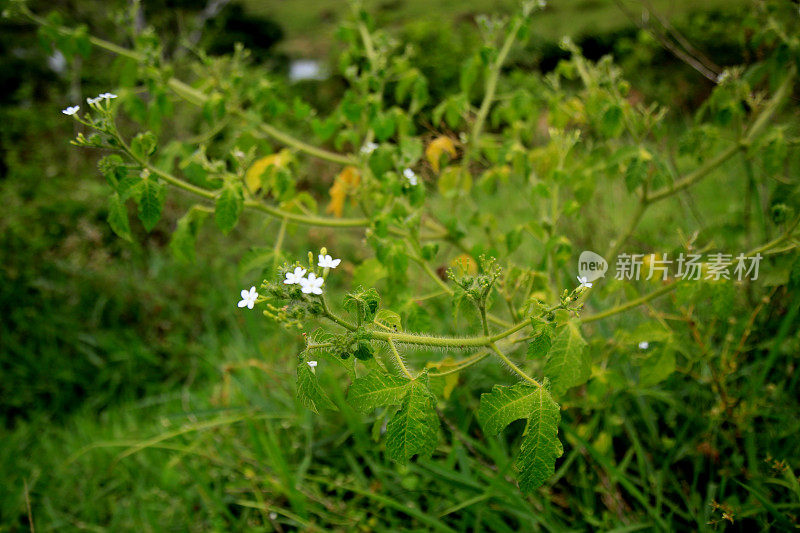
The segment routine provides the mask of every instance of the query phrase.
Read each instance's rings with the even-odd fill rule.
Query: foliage
[[[432,472],[426,483],[444,493],[451,482],[471,497],[440,510],[443,521],[419,507],[329,478],[326,466],[307,474],[320,449],[282,450],[281,436],[247,416],[220,417],[218,423],[249,423],[254,451],[242,450],[224,459],[226,475],[246,479],[254,501],[238,499],[232,504],[261,511],[247,517],[260,524],[275,520],[251,465],[268,456],[270,483],[285,501],[281,520],[310,529],[309,516],[333,528],[354,524],[310,502],[297,483],[311,480],[314,492],[353,492],[413,518],[415,526],[446,529],[484,520],[468,504],[502,499],[511,516],[484,518],[491,529],[563,527],[582,512],[579,506],[553,511],[563,486],[595,485],[587,473],[567,474],[567,466],[579,461],[603,483],[621,486],[606,496],[632,500],[608,503],[603,515],[584,518],[588,527],[607,527],[629,513],[640,527],[693,527],[733,516],[725,502],[709,517],[696,475],[690,487],[660,485],[657,476],[673,462],[690,471],[725,448],[738,451],[725,468],[759,472],[757,449],[787,450],[785,436],[766,444],[756,435],[764,413],[796,390],[796,379],[787,374],[771,399],[757,396],[797,343],[788,333],[797,321],[798,226],[796,112],[781,113],[794,88],[800,45],[787,2],[760,3],[743,25],[745,37],[764,53],[753,62],[727,70],[688,128],[676,135],[665,121],[667,109],[630,99],[631,87],[609,56],[592,62],[568,39],[561,46],[570,57],[545,76],[502,70],[513,48],[527,39],[536,4],[526,2],[510,20],[479,18],[482,43],[462,61],[458,86],[433,89],[407,48],[374,26],[368,13],[357,7],[339,33],[344,49],[337,66],[348,88],[327,114],[286,93],[284,83],[237,48],[231,56],[198,58],[179,70],[194,73],[193,83],[181,81],[152,30],[131,37],[132,48],[122,48],[14,4],[18,14],[40,24],[42,37],[68,55],[86,53],[86,42],[120,55],[129,73],[112,95],[94,99],[73,116],[79,131],[73,143],[105,153],[98,167],[109,185],[108,223],[113,232],[130,243],[159,230],[174,188],[197,197],[177,222],[170,246],[179,261],[193,261],[210,214],[222,234],[229,235],[256,211],[279,222],[273,243],[248,257],[249,272],[259,272],[257,306],[269,320],[303,333],[305,345],[294,366],[298,404],[324,418],[347,421],[348,435],[377,478],[390,482],[395,474]],[[635,283],[608,278],[574,288],[575,250],[603,248],[606,259],[656,241],[649,254],[741,250],[745,257],[766,256],[767,281],[650,279]],[[786,481],[764,476],[720,489],[720,495],[765,524],[793,525],[797,483],[790,464]],[[736,184],[757,199],[730,207],[715,183],[733,160],[746,169]],[[709,217],[679,217],[654,205],[672,205],[705,187]],[[180,107],[180,121],[202,131],[197,140],[168,140],[170,116]],[[242,402],[266,419],[262,382]],[[297,225],[324,228],[326,241],[296,232]],[[217,499],[218,519],[228,527],[238,519]],[[614,437],[632,442],[623,459],[614,455]],[[694,451],[676,444],[700,426]],[[531,500],[549,511],[543,520],[529,510]],[[399,466],[375,465],[376,449]],[[521,492],[507,490],[512,467]],[[693,402],[705,408],[681,411],[676,404]],[[372,436],[364,430],[363,418],[373,419]],[[328,256],[335,243],[342,264]],[[404,522],[394,513],[384,527]],[[764,298],[781,311],[770,316]],[[319,214],[318,203],[329,201],[326,215]],[[130,222],[129,209],[135,207],[139,222]],[[676,505],[665,492],[687,501]],[[636,409],[642,424],[630,422]]]

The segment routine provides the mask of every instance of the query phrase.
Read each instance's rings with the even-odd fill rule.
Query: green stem
[[[395,342],[406,344],[423,345],[430,346],[456,348],[466,348],[488,346],[497,341],[507,337],[531,324],[526,320],[521,322],[502,332],[490,336],[468,337],[461,338],[447,337],[439,337],[409,334],[410,333],[387,333],[379,331],[371,331],[367,333],[369,338],[386,342],[390,339]]]
[[[323,315],[330,320],[339,325],[351,331],[355,331],[357,328],[353,325],[340,318],[331,312],[327,303],[326,299],[324,295],[321,296],[321,301],[323,308]]]
[[[680,282],[678,281],[666,285],[651,293],[602,312],[591,315],[580,320],[583,323],[593,322],[599,320],[624,312],[656,298],[673,290]]]
[[[410,379],[414,379],[412,375],[407,368],[404,363],[396,348],[395,344],[392,341],[390,337],[387,341],[391,349],[395,359],[398,365],[404,374]]]
[[[459,372],[481,361],[490,355],[490,352],[481,352],[473,356],[462,361],[451,369],[445,371],[432,373],[427,374],[432,378],[442,377]]]
[[[324,160],[342,164],[352,164],[356,161],[353,157],[340,154],[319,148],[304,142],[268,124],[260,123],[256,126],[266,134],[284,144]],[[206,95],[176,78],[170,78],[166,83],[175,93],[194,105],[202,106],[208,99]],[[147,59],[144,55],[117,45],[109,41],[90,35],[89,40],[91,44],[112,53],[126,57],[142,64]],[[54,28],[58,32],[64,35],[74,35],[74,30],[61,26],[51,26],[49,22],[30,11],[26,6],[22,6],[22,13],[37,24]],[[244,118],[248,118],[247,113],[236,108],[232,113]]]
[[[284,218],[281,222],[278,235],[274,246],[273,253],[273,268],[277,269],[279,262],[280,255],[288,223],[288,220]]]
[[[489,334],[488,325],[486,315],[485,301],[479,307],[484,336],[488,336]]]
[[[537,381],[529,376],[499,350],[495,344],[491,342],[490,347],[494,352],[510,369],[516,373],[525,380],[534,385],[541,388],[541,384]]]
[[[345,165],[353,164],[357,161],[350,156],[340,154],[319,148],[304,142],[266,123],[260,122],[255,126],[267,135],[286,145],[321,159]],[[185,100],[200,107],[209,99],[204,93],[175,78],[170,78],[167,82],[168,87],[179,96]],[[249,114],[240,109],[232,109],[231,113],[248,120],[252,118]]]
[[[300,224],[327,227],[364,227],[369,225],[369,220],[365,218],[333,218],[305,215],[287,211],[253,200],[244,201],[244,207],[263,212],[283,220],[288,220]],[[144,159],[135,154],[119,135],[115,136],[125,152],[141,166],[171,185],[210,200],[215,200],[217,196],[215,192],[196,186],[154,166]]]
[[[751,144],[766,126],[774,114],[789,94],[795,74],[794,68],[792,68],[777,91],[752,123],[750,128],[743,140],[727,148],[700,167],[669,186],[647,196],[646,203],[652,203],[668,197],[695,184],[707,176],[710,172],[735,155],[741,147]]]
[[[517,34],[523,22],[523,19],[517,19],[514,24],[503,45],[492,67],[486,83],[486,91],[473,126],[470,137],[470,146],[464,156],[463,167],[466,169],[470,161],[471,152],[475,149],[490,108],[495,96],[498,81],[501,68],[515,40]]]

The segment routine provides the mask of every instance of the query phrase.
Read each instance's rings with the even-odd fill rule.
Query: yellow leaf
[[[360,175],[357,168],[353,166],[346,166],[335,179],[333,185],[329,190],[331,200],[326,209],[326,213],[332,214],[338,217],[342,217],[346,196],[358,187],[360,183]]]
[[[444,379],[444,385],[442,395],[445,400],[449,399],[459,380],[459,372],[455,372],[447,375],[440,379]],[[438,372],[446,372],[459,363],[452,357],[448,357],[439,362],[427,362],[425,369],[434,369]]]
[[[445,153],[449,154],[450,158],[454,158],[457,154],[455,145],[452,139],[446,136],[442,135],[431,141],[426,149],[425,154],[435,173],[439,174],[441,155]]]
[[[266,156],[255,161],[248,169],[245,175],[245,184],[250,191],[254,192],[262,187],[262,178],[265,172],[272,167],[280,169],[288,167],[292,159],[292,155],[289,150],[283,149],[277,153]]]

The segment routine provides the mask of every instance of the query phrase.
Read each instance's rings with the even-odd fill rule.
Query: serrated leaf
[[[296,397],[303,405],[318,414],[323,409],[337,410],[337,408],[322,389],[318,381],[316,374],[306,362],[301,362],[297,368]]]
[[[402,327],[402,320],[399,314],[387,309],[380,309],[375,316],[374,321],[386,327],[391,328],[398,332]]]
[[[164,204],[165,198],[165,189],[163,185],[159,183],[152,176],[148,176],[140,181],[135,187],[137,189],[134,195],[138,203],[138,215],[143,225],[148,232],[152,230],[160,218]]]
[[[353,381],[347,396],[348,401],[354,409],[362,413],[368,413],[378,407],[401,404],[411,385],[410,380],[378,371],[373,371]]]
[[[550,378],[552,385],[553,391],[559,394],[572,387],[582,384],[588,380],[591,374],[590,363],[586,350],[587,345],[580,333],[577,326],[573,323],[568,323],[558,329],[547,359],[544,369],[544,374]]]
[[[193,262],[195,259],[195,245],[200,228],[209,212],[203,210],[192,208],[178,221],[176,229],[172,236],[170,243],[170,247],[174,255],[179,261],[186,262]]]
[[[344,309],[356,317],[361,322],[371,322],[374,318],[380,303],[380,297],[376,289],[372,288],[366,289],[360,288],[359,290],[349,293],[344,297],[343,304]]]
[[[528,346],[527,353],[527,358],[532,359],[537,359],[545,357],[548,353],[552,345],[553,329],[551,325],[547,324],[539,324],[534,331],[535,336],[531,340]]]
[[[109,206],[108,222],[112,230],[121,238],[128,241],[132,241],[132,237],[129,222],[127,210],[124,203],[118,194],[114,193],[109,198]]]
[[[408,391],[403,400],[401,408],[394,416],[387,426],[386,450],[388,458],[396,462],[405,463],[415,455],[422,457],[430,457],[435,450],[438,440],[438,432],[439,424],[435,409],[435,399],[428,387],[426,373],[422,376],[410,382]]]
[[[142,158],[146,158],[155,152],[157,145],[157,141],[155,135],[150,131],[140,133],[133,138],[130,147],[132,152],[136,155]]]
[[[528,426],[522,442],[520,453],[516,461],[515,465],[519,472],[518,478],[520,487],[523,492],[531,492],[543,484],[554,472],[555,460],[563,454],[563,447],[558,437],[558,426],[560,422],[560,412],[559,407],[545,387],[537,388],[533,396]]]
[[[528,418],[539,395],[537,391],[541,388],[520,383],[512,386],[495,385],[490,393],[481,394],[479,410],[477,414],[479,422],[487,434],[496,435],[512,422],[519,419]]]
[[[243,207],[243,195],[240,188],[232,186],[227,186],[221,193],[217,200],[215,210],[215,219],[218,227],[225,233],[227,233],[236,226]]]

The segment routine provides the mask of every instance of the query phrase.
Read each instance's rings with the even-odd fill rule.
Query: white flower
[[[361,153],[366,155],[371,153],[378,148],[378,144],[377,144],[373,142],[367,142],[360,150]]]
[[[649,342],[645,341],[638,343],[638,347],[642,350],[647,350],[649,347]]]
[[[416,186],[418,183],[418,179],[414,171],[409,168],[406,168],[403,172],[404,177],[407,179],[412,186]]]
[[[238,308],[248,307],[248,309],[253,309],[256,300],[258,296],[255,286],[252,286],[249,291],[245,289],[241,291],[241,295],[242,299],[238,304]]]
[[[319,295],[323,292],[321,288],[324,282],[324,278],[318,277],[314,273],[310,273],[307,278],[301,279],[300,283],[302,287],[302,292],[306,294],[310,294],[311,293]]]
[[[313,360],[309,361],[307,361],[308,366],[312,368],[312,369],[316,367],[318,363],[317,361]]]
[[[336,268],[340,263],[342,259],[332,259],[331,255],[324,255],[324,256],[320,254],[318,257],[318,265],[322,268]]]
[[[101,99],[102,98],[99,97],[95,98],[87,98],[87,102],[89,105],[93,105],[98,103]]]
[[[80,106],[70,106],[63,110],[62,111],[63,114],[68,115],[73,115],[77,113],[80,108]]]
[[[97,99],[104,99],[108,100],[112,99],[117,98],[116,94],[105,92],[107,93],[102,93],[98,95]]]
[[[577,280],[579,281],[580,285],[580,287],[591,288],[593,285],[593,283],[588,281],[587,277],[585,277],[577,276]]]
[[[285,275],[286,279],[284,280],[284,284],[301,284],[307,271],[301,267],[296,267],[293,273],[288,271]]]
[[[269,517],[272,521],[273,520],[277,519],[278,515],[276,514],[278,513],[272,512],[269,513]]]

